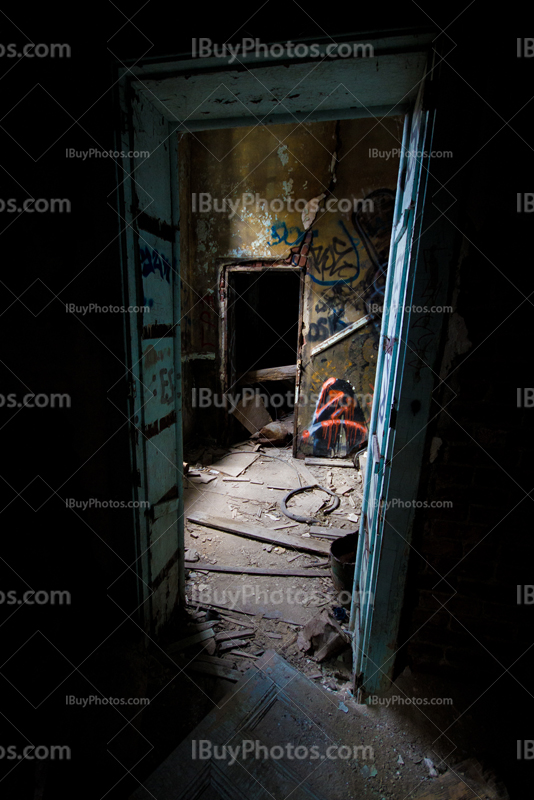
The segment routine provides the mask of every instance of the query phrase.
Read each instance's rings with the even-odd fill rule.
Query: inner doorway
[[[292,438],[295,442],[294,405],[299,376],[302,317],[302,305],[304,273],[302,268],[276,265],[268,262],[251,265],[230,265],[225,267],[222,281],[225,288],[223,303],[223,341],[228,344],[223,349],[225,364],[223,372],[225,394],[242,397],[255,395],[254,402],[262,405],[273,421],[284,420],[284,424],[291,427]],[[237,410],[229,421],[229,441],[243,438],[243,425],[251,433],[254,426],[248,413],[244,419]]]

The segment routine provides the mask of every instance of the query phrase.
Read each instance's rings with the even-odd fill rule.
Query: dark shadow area
[[[267,270],[261,273],[233,273],[231,280],[235,295],[230,297],[230,302],[235,298],[235,308],[234,312],[235,324],[232,338],[235,342],[235,363],[237,375],[253,370],[296,364],[299,306],[300,274],[285,271],[277,272]]]

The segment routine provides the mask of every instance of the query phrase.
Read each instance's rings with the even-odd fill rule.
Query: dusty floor
[[[409,705],[401,705],[398,699],[387,705],[361,705],[356,702],[351,691],[350,648],[320,664],[300,649],[296,640],[305,623],[322,612],[339,605],[339,594],[335,591],[324,556],[307,554],[186,522],[186,546],[190,557],[216,565],[289,569],[323,569],[324,577],[298,577],[225,574],[192,568],[187,571],[186,591],[191,622],[185,634],[181,629],[179,638],[205,628],[215,616],[214,632],[239,639],[239,632],[250,628],[254,632],[229,652],[220,648],[225,642],[212,640],[208,650],[204,641],[173,655],[175,664],[182,667],[196,659],[207,662],[221,659],[233,670],[245,672],[265,650],[274,650],[313,681],[318,691],[331,701],[328,723],[334,727],[340,743],[372,745],[375,753],[372,762],[355,762],[336,771],[332,797],[361,797],[395,799],[423,796],[451,773],[451,767],[472,756],[484,756],[484,731],[474,731],[469,716],[454,726],[454,736],[442,735],[461,714],[462,700],[458,692],[448,705],[433,705],[453,693],[446,683],[404,671],[388,694],[389,698],[418,698]],[[217,462],[226,452],[201,448],[189,455],[192,472],[200,473],[186,482],[184,515],[209,515],[270,530],[293,522],[280,511],[279,501],[285,492],[268,486],[284,487],[287,491],[313,481],[334,490],[342,498],[338,511],[326,516],[319,510],[327,496],[319,492],[305,493],[290,504],[297,513],[312,514],[324,524],[351,531],[356,530],[362,496],[362,475],[356,469],[308,466],[292,458],[289,450],[270,448],[255,453],[253,441],[231,448],[248,462],[252,452],[258,458],[235,481],[217,469]],[[212,702],[217,702],[233,684],[224,679],[194,672],[190,674],[192,694],[203,710],[194,717],[196,725]],[[152,682],[154,689],[172,680],[173,668],[158,653],[153,662]],[[301,541],[310,541],[306,523],[278,530]],[[488,790],[487,795],[479,790],[468,797],[502,797]],[[347,630],[348,622],[340,621],[341,628]]]
[[[294,522],[280,511],[280,500],[286,492],[268,486],[282,487],[288,491],[299,487],[299,473],[303,485],[310,484],[310,473],[314,482],[335,491],[341,499],[340,507],[331,514],[323,514],[318,510],[329,497],[323,492],[315,491],[296,496],[290,503],[291,510],[302,515],[313,515],[324,524],[351,532],[357,529],[362,496],[362,479],[359,470],[342,468],[305,467],[302,461],[293,459],[289,449],[268,448],[263,452],[253,454],[258,458],[239,477],[248,481],[228,480],[229,476],[221,472],[208,484],[197,483],[195,477],[187,481],[185,493],[185,548],[197,551],[201,561],[207,561],[213,564],[284,569],[323,569],[325,578],[307,578],[225,574],[192,570],[188,574],[187,595],[192,602],[197,600],[241,609],[255,615],[263,613],[303,625],[316,614],[318,609],[338,604],[339,599],[333,585],[328,566],[324,566],[328,556],[301,553],[297,550],[268,544],[193,524],[186,518],[192,514],[204,514],[272,530],[288,525],[277,532],[286,534],[297,542],[310,542],[308,525]],[[273,631],[276,626],[284,636],[285,657],[289,660],[299,656],[288,642],[295,627],[272,621],[268,627]],[[232,452],[253,453],[254,442],[232,448]],[[213,476],[217,464],[203,466],[203,476]]]

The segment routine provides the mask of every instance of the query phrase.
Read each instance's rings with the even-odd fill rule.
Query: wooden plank
[[[215,635],[216,642],[231,640],[235,638],[249,638],[255,635],[255,629],[251,628],[243,630],[235,631],[228,631],[220,632]]]
[[[212,608],[215,610],[221,610],[221,616],[233,622],[243,625],[234,615],[241,614],[248,616],[256,616],[258,612],[252,611],[247,611],[235,608],[229,609],[225,606],[213,602],[210,604],[203,603],[199,601],[194,603],[207,609]],[[265,613],[262,614],[264,619],[281,622],[299,627],[303,627],[303,623],[296,622],[292,620],[286,619]]]
[[[194,484],[200,483],[201,484],[206,484],[211,482],[217,479],[218,475],[211,475],[204,473],[199,473],[197,476],[191,473],[186,476],[186,480]]]
[[[299,523],[294,522],[296,523],[291,523],[275,526],[271,529],[275,531],[287,528],[296,527],[298,527]]]
[[[310,356],[313,357],[336,344],[373,320],[373,315],[366,315],[333,335],[319,344],[311,350]]]
[[[240,378],[239,382],[259,383],[265,381],[272,381],[292,379],[296,377],[297,366],[296,365],[291,365],[253,370],[246,373]]]
[[[354,464],[352,460],[346,460],[334,458],[305,457],[305,465],[312,466],[321,466],[341,468],[350,468],[354,469]]]
[[[309,533],[312,535],[322,535],[334,538],[336,538],[354,533],[357,533],[357,529],[344,529],[332,527],[333,528],[328,528],[320,526],[310,526]]]
[[[192,523],[224,531],[233,534],[281,546],[315,554],[325,555],[329,554],[329,547],[326,543],[296,538],[289,534],[246,524],[239,523],[234,521],[230,522],[222,518],[198,514],[196,515],[188,515],[187,519]]]
[[[264,575],[269,576],[306,577],[325,577],[325,572],[310,572],[310,570],[303,570],[291,569],[287,570],[272,568],[237,566],[213,565],[208,562],[185,562],[185,568],[200,571],[206,571],[239,574]]]
[[[244,628],[249,624],[249,620],[242,620],[235,616],[229,616],[229,613],[225,613],[221,610],[219,613],[222,619],[226,621],[231,622]]]
[[[308,485],[313,485],[317,483],[317,479],[310,471],[307,467],[302,459],[293,459],[292,463],[295,467],[300,477],[303,486]]]
[[[230,650],[230,652],[226,655],[232,655],[253,659],[257,659],[260,657],[259,656],[236,649],[232,649],[234,650]]]
[[[248,640],[235,638],[222,643],[219,647],[219,651],[222,653],[232,649],[241,647],[246,645],[250,643]]]
[[[222,459],[211,465],[211,468],[230,476],[237,477],[249,467],[259,457],[259,453],[252,453],[245,452],[241,453],[233,453],[224,457]]]
[[[239,402],[233,411],[233,415],[251,434],[255,433],[266,425],[272,422],[272,418],[266,409],[262,400],[256,396],[252,402],[247,402],[246,399]]]
[[[185,638],[170,645],[167,649],[167,653],[172,653],[183,650],[192,645],[215,636],[214,632],[211,628],[201,631],[200,631],[193,635]]]

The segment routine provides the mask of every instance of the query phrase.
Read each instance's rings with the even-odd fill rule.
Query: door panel
[[[362,507],[360,534],[356,563],[353,607],[351,617],[351,626],[354,632],[354,658],[356,679],[364,693],[370,693],[386,682],[393,670],[393,659],[377,665],[370,655],[377,641],[396,634],[387,620],[387,608],[381,603],[381,614],[374,614],[378,591],[387,592],[387,586],[383,580],[379,587],[378,576],[394,550],[397,544],[384,546],[384,524],[391,497],[389,493],[389,475],[391,468],[391,456],[395,435],[397,413],[401,391],[410,313],[406,308],[415,272],[414,225],[416,207],[422,196],[421,153],[428,149],[428,111],[424,110],[422,85],[413,114],[406,118],[390,253],[370,431],[365,489]]]
[[[270,649],[243,675],[235,686],[153,773],[131,796],[131,800],[197,800],[201,798],[232,800],[345,800],[349,797],[362,797],[366,790],[366,779],[355,766],[355,759],[375,758],[364,731],[354,732],[357,719],[343,716],[329,695]],[[353,751],[353,756],[335,758],[339,747]],[[224,746],[236,754],[234,764],[224,752]],[[295,746],[306,752],[299,756]],[[334,749],[333,757],[328,755],[328,748]],[[353,749],[357,740],[360,749]]]
[[[127,361],[130,390],[129,416],[132,435],[132,454],[134,485],[134,500],[145,505],[134,510],[136,537],[136,562],[134,567],[138,577],[138,610],[146,631],[155,634],[171,617],[182,595],[183,553],[183,523],[181,519],[181,480],[182,468],[181,437],[179,257],[177,186],[177,175],[177,139],[170,131],[168,123],[145,101],[123,92],[121,100],[128,124],[123,132],[122,150],[135,152],[135,157],[124,161],[119,190],[124,227],[123,273],[125,305],[131,306],[125,323]]]

